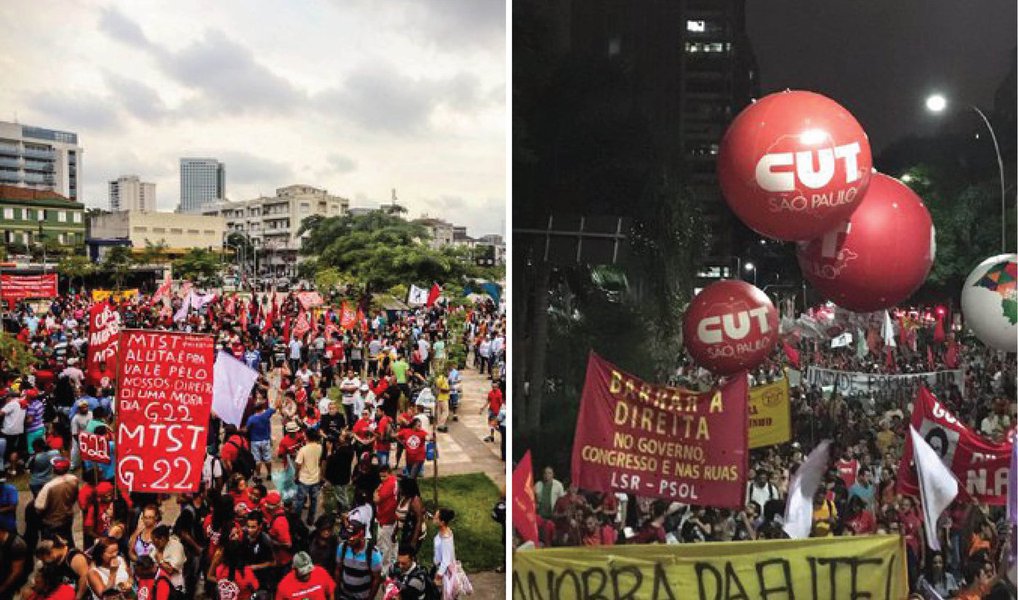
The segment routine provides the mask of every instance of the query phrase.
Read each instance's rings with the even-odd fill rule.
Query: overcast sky
[[[350,198],[352,206],[369,206],[389,201],[391,187],[414,217],[426,213],[468,226],[472,236],[503,231],[505,224],[506,73],[505,6],[503,0],[335,0],[331,1],[225,0],[126,1],[4,0],[0,3],[0,119],[77,133],[84,152],[84,199],[87,205],[108,208],[107,180],[131,173],[156,183],[159,208],[171,211],[179,202],[179,157],[214,157],[226,163],[228,199],[241,200],[273,194],[276,188],[301,182]]]

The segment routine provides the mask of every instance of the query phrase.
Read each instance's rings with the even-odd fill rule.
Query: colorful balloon
[[[730,125],[720,145],[718,164],[718,175],[725,200],[736,215],[749,227],[762,235],[784,241],[805,241],[821,236],[849,218],[864,196],[872,174],[872,157],[867,135],[851,113],[834,101],[822,95],[803,91],[786,91],[768,95],[745,108]]]
[[[804,276],[825,297],[843,308],[857,312],[868,312],[889,308],[906,299],[925,281],[935,259],[935,232],[930,215],[920,198],[910,189],[896,179],[877,173],[872,178],[866,196],[848,221],[818,239],[798,244],[797,257]]]
[[[719,375],[730,375],[742,370],[749,370],[759,365],[769,354],[778,340],[778,314],[773,304],[763,291],[745,282],[727,280],[711,284],[694,297],[684,317],[683,330],[685,347],[698,364]]]
[[[992,348],[1013,353],[1018,351],[1018,290],[1015,283],[1018,278],[1018,254],[1006,254],[988,258],[973,270],[965,281],[961,298],[963,316],[966,324],[984,344]]]

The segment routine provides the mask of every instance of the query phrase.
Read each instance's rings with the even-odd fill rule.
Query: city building
[[[208,206],[225,200],[225,165],[214,158],[180,158],[180,201],[178,212],[187,213],[200,213]]]
[[[153,212],[157,211],[156,198],[156,187],[155,183],[142,182],[137,175],[125,175],[109,182],[109,190],[110,210],[114,212],[122,211]]]
[[[105,248],[116,245],[130,246],[137,252],[145,249],[148,244],[164,245],[163,254],[168,259],[179,257],[193,248],[204,248],[220,252],[226,230],[226,223],[222,217],[191,214],[176,214],[127,210],[91,216],[89,220],[89,236],[87,242],[90,257],[96,260],[101,259]]]
[[[79,187],[81,162],[83,149],[79,146],[77,134],[8,122],[0,122],[0,185],[12,185],[27,188],[54,192],[75,203],[79,200]]]
[[[345,215],[349,209],[349,200],[343,197],[331,195],[325,190],[306,185],[290,185],[276,190],[276,196],[235,202],[220,202],[206,207],[202,212],[206,215],[223,217],[228,233],[241,234],[248,238],[255,251],[258,275],[291,276],[295,274],[303,236],[297,236],[302,220],[313,215],[327,218]]]
[[[0,184],[0,234],[9,255],[30,254],[33,247],[45,242],[71,248],[82,247],[85,239],[84,205],[49,190],[37,190],[16,186]]]
[[[432,218],[425,215],[420,218],[414,220],[413,222],[421,225],[427,230],[430,238],[428,244],[435,249],[454,244],[454,225],[441,219]]]
[[[716,178],[716,162],[720,141],[730,121],[760,93],[755,59],[746,29],[745,0],[679,0],[652,2],[631,2],[627,0],[559,0],[556,4],[560,21],[556,34],[561,51],[607,59],[631,75],[632,87],[623,91],[653,125],[654,146],[660,149],[668,163],[703,209],[712,242],[702,268],[727,274],[735,267],[738,250],[748,232],[734,217],[721,197]]]

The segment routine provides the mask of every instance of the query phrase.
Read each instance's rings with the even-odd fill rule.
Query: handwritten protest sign
[[[197,491],[206,450],[206,439],[213,394],[214,338],[208,335],[126,329],[121,332],[119,350],[120,365],[117,385],[118,447],[117,483],[123,491],[184,492]]]

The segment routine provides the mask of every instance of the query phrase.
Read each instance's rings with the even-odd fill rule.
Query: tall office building
[[[78,144],[77,134],[8,122],[0,122],[0,184],[4,184],[39,190],[53,191],[76,203],[79,199],[79,186],[82,149]]]
[[[156,202],[156,187],[154,183],[142,182],[137,175],[125,175],[109,182],[109,190],[110,210],[114,212],[122,211],[153,212],[157,211]]]
[[[744,230],[723,201],[716,177],[716,162],[720,141],[730,121],[760,93],[755,59],[746,30],[744,0],[560,0],[556,5],[561,20],[569,26],[558,30],[561,49],[591,56],[605,57],[631,74],[632,87],[624,91],[654,127],[655,143],[682,178],[683,186],[691,190],[701,205],[710,230],[712,245],[702,267],[721,273],[735,264],[737,236]]]
[[[225,165],[217,160],[210,158],[180,158],[180,199],[179,212],[200,212],[206,207],[221,201],[225,199]]]

